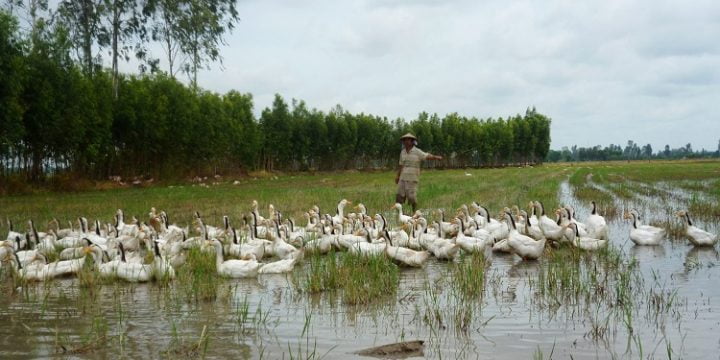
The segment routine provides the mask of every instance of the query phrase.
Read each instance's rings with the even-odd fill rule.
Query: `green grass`
[[[370,213],[385,212],[394,201],[395,185],[393,172],[345,172],[258,178],[243,178],[234,186],[231,179],[207,188],[190,184],[141,188],[126,188],[67,193],[43,193],[0,197],[0,217],[12,219],[18,228],[24,228],[26,219],[34,219],[40,229],[55,216],[64,224],[80,215],[110,223],[117,208],[124,209],[128,220],[132,215],[144,220],[152,206],[169,212],[171,222],[183,225],[191,221],[193,211],[199,211],[208,223],[220,224],[224,215],[229,215],[236,225],[244,214],[250,211],[251,200],[258,200],[264,212],[271,202],[287,216],[293,217],[300,222],[303,212],[317,204],[324,213],[334,213],[337,202],[343,198],[366,205]],[[556,164],[532,168],[476,169],[467,170],[423,171],[418,194],[419,206],[423,209],[438,208],[455,209],[461,204],[477,201],[494,211],[513,204],[525,205],[530,200],[538,200],[555,205],[558,184],[569,176],[571,185],[578,191],[578,197],[584,200],[594,199],[602,203],[609,201],[608,195],[587,186],[591,182],[606,186],[617,196],[630,198],[638,189],[625,180],[647,184],[656,181],[682,181],[686,188],[689,181],[709,181],[703,191],[716,199],[720,198],[720,161],[676,161],[672,162],[638,162],[584,163],[580,166]]]
[[[343,197],[356,203],[363,202],[371,213],[386,212],[395,200],[394,172],[352,172],[309,175],[283,176],[276,178],[242,179],[238,185],[233,185],[231,180],[209,188],[194,186],[190,184],[147,188],[129,188],[68,193],[43,193],[0,197],[0,218],[8,217],[22,228],[31,217],[41,230],[55,216],[63,225],[81,215],[106,222],[112,221],[115,211],[120,208],[125,210],[127,221],[133,216],[146,220],[151,207],[167,211],[171,222],[183,225],[190,223],[193,211],[199,211],[209,224],[220,224],[224,215],[229,215],[234,224],[239,224],[243,214],[249,213],[252,200],[258,200],[261,205],[261,212],[265,212],[268,204],[274,204],[277,209],[301,222],[303,212],[317,204],[322,212],[334,214],[337,203]],[[441,208],[455,209],[462,204],[477,201],[491,209],[499,209],[508,204],[525,204],[531,199],[554,203],[558,185],[566,172],[556,167],[469,170],[424,171],[421,177],[418,198],[420,209]]]
[[[306,266],[305,272],[300,275],[294,272],[293,281],[296,287],[301,289],[306,292],[311,293],[318,293],[326,291],[332,291],[341,288],[335,252],[331,251],[329,254],[308,253],[305,258]]]
[[[399,268],[387,256],[366,256],[349,253],[336,253],[332,252],[326,255],[311,254],[306,260],[307,264],[304,271],[293,273],[293,282],[298,290],[310,293],[316,293],[340,291],[344,304],[355,305],[368,304],[384,299],[392,298],[396,293],[398,285]]]
[[[216,263],[216,255],[212,253],[204,252],[197,248],[192,248],[188,251],[186,263],[176,271],[177,281],[181,286],[179,287],[188,301],[194,302],[215,300],[217,296],[219,284],[222,280],[217,276]]]
[[[454,279],[453,284],[457,293],[464,297],[477,299],[482,297],[485,289],[485,282],[486,280],[485,273],[490,264],[485,257],[483,253],[473,253],[471,254],[463,254],[457,263],[453,264],[452,269],[452,275]]]

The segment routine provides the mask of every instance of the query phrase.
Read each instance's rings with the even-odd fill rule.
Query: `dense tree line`
[[[547,156],[550,140],[550,119],[533,109],[528,109],[525,114],[503,119],[482,119],[465,117],[454,113],[441,117],[436,114],[420,113],[417,118],[407,122],[401,119],[390,120],[386,118],[362,113],[353,115],[339,106],[326,113],[314,109],[309,110],[303,101],[287,104],[278,94],[271,108],[264,109],[259,120],[260,129],[264,135],[262,153],[263,166],[267,169],[288,169],[292,170],[370,168],[394,167],[401,149],[399,139],[402,134],[412,131],[419,139],[419,147],[426,151],[445,155],[446,159],[429,165],[443,167],[500,166],[512,163],[533,163],[541,161]]]
[[[102,179],[112,176],[176,177],[197,174],[222,173],[262,169],[295,171],[395,167],[400,148],[399,135],[412,130],[419,138],[421,149],[446,156],[444,160],[430,165],[445,167],[483,166],[539,162],[547,157],[550,141],[550,119],[533,109],[509,118],[483,119],[465,117],[454,113],[441,117],[436,114],[421,113],[416,119],[405,121],[361,113],[353,114],[338,106],[326,112],[310,108],[302,101],[287,101],[280,96],[256,118],[252,96],[234,91],[219,94],[183,84],[166,72],[132,75],[117,74],[115,68],[105,69],[96,66],[91,55],[91,72],[86,67],[87,57],[78,51],[73,39],[87,30],[71,30],[59,23],[50,24],[38,19],[30,31],[22,31],[16,17],[0,9],[0,169],[0,177],[15,176],[38,181],[54,173],[63,172],[94,179]]]
[[[605,147],[599,145],[586,148],[575,145],[570,148],[564,147],[560,150],[550,150],[546,160],[550,162],[595,161],[626,160],[667,159],[691,159],[720,157],[720,141],[719,141],[717,150],[713,151],[704,149],[693,151],[692,144],[688,142],[684,147],[672,148],[667,144],[661,151],[653,152],[652,146],[648,144],[641,146],[630,139],[626,146],[611,144]]]

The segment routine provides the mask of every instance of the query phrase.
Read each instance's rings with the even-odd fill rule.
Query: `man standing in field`
[[[394,181],[398,185],[396,197],[396,202],[402,204],[407,200],[415,213],[417,204],[416,199],[417,189],[419,178],[421,162],[424,160],[441,160],[442,156],[433,155],[429,153],[424,152],[415,146],[417,142],[417,138],[412,133],[407,133],[400,138],[403,145],[400,156],[398,172]]]

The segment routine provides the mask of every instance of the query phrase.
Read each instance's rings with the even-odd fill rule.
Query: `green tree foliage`
[[[239,19],[235,0],[147,0],[143,11],[146,17],[153,20],[150,28],[152,39],[160,42],[168,61],[170,75],[174,77],[177,70],[183,70],[189,75],[193,87],[197,90],[197,75],[200,70],[207,67],[212,62],[221,60],[220,46],[223,42],[223,36],[232,30]]]
[[[574,146],[571,148],[564,147],[560,150],[550,150],[547,156],[547,161],[552,162],[595,161],[639,160],[660,159],[710,158],[715,157],[720,157],[720,151],[711,151],[703,149],[699,151],[693,151],[690,143],[678,148],[671,149],[669,145],[665,145],[663,150],[653,153],[652,145],[648,144],[640,146],[630,139],[624,148],[619,145],[611,144],[605,147],[599,145],[589,148]]]
[[[0,88],[0,154],[9,154],[14,147],[24,137],[23,114],[24,110],[21,97],[23,86],[23,70],[24,64],[23,49],[24,45],[22,40],[18,35],[18,25],[15,18],[6,13],[0,11],[0,55]]]
[[[64,25],[70,31],[72,42],[76,50],[82,68],[86,74],[92,74],[97,63],[94,51],[93,46],[97,44],[100,37],[101,18],[105,10],[103,0],[61,0],[58,6],[58,10]]]
[[[187,55],[188,61],[184,69],[190,76],[192,86],[197,90],[197,76],[199,71],[209,63],[221,59],[219,50],[224,34],[233,29],[234,25],[239,19],[234,0],[187,0],[183,2],[184,14],[180,21],[181,35],[181,50]]]
[[[59,171],[94,179],[103,179],[109,176],[161,178],[257,170],[287,170],[294,171],[387,168],[396,166],[401,147],[398,138],[407,131],[418,135],[422,150],[444,155],[445,160],[429,163],[434,167],[493,166],[541,161],[548,152],[550,119],[533,110],[507,119],[480,119],[453,113],[443,116],[423,112],[411,121],[392,119],[364,113],[354,114],[339,105],[325,112],[309,107],[304,101],[288,101],[278,94],[270,107],[262,110],[256,119],[252,96],[235,91],[219,94],[184,85],[172,76],[161,73],[146,75],[118,75],[113,69],[95,68],[90,74],[84,55],[77,61],[72,55],[78,48],[75,36],[78,30],[67,28],[65,23],[48,24],[40,17],[27,34],[22,34],[14,17],[0,10],[0,131],[0,164],[3,176],[14,175],[38,182]]]

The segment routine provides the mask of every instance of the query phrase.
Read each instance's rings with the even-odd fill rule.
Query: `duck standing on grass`
[[[421,162],[424,160],[442,160],[444,157],[424,152],[415,146],[417,143],[417,139],[412,133],[407,133],[400,138],[403,145],[403,149],[400,155],[398,172],[394,181],[398,185],[395,203],[403,204],[406,200],[412,207],[413,214],[416,211],[417,203],[416,197],[420,171]]]

